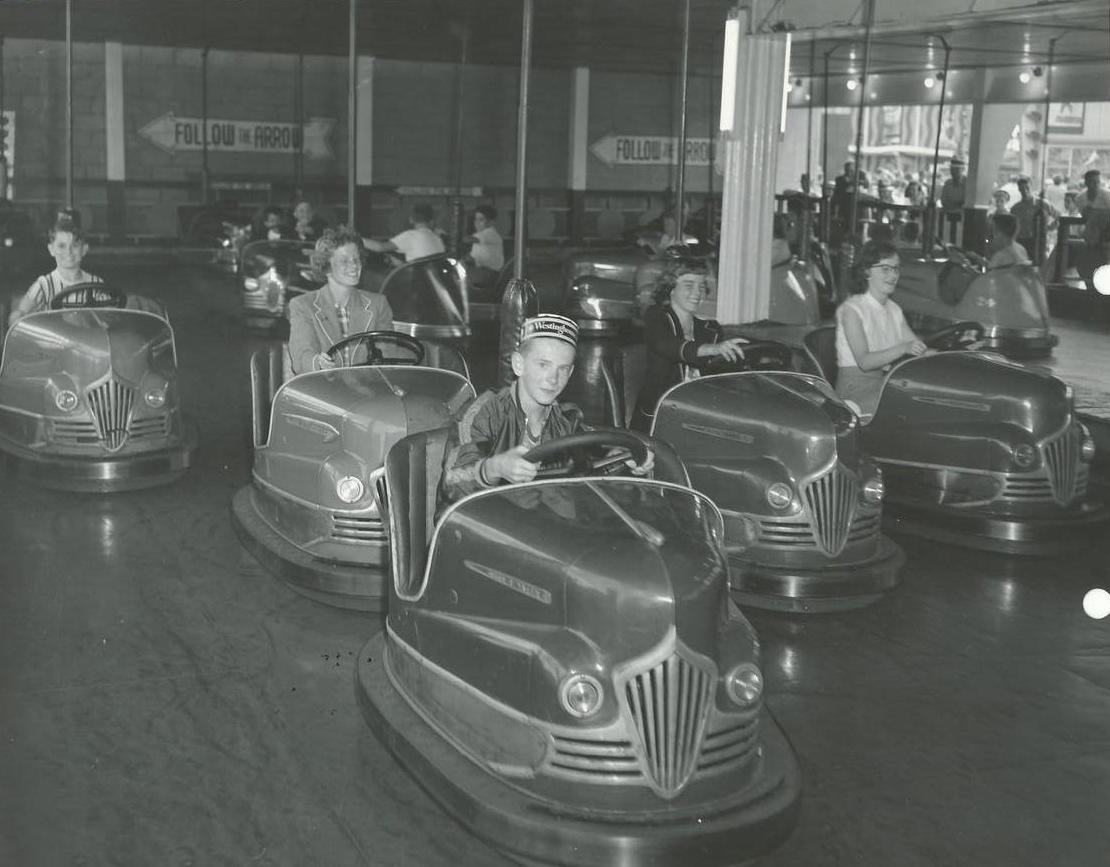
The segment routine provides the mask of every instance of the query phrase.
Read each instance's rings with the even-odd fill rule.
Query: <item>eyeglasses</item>
[[[881,270],[885,274],[900,273],[900,265],[892,265],[884,263],[876,263],[873,267]]]

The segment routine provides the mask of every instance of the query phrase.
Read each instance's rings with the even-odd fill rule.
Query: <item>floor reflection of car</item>
[[[1030,265],[1017,265],[982,271],[971,264],[955,249],[950,256],[939,259],[903,256],[900,280],[892,298],[902,307],[910,326],[919,332],[929,333],[962,321],[978,321],[984,328],[984,346],[1015,357],[1028,357],[1049,354],[1058,341],[1051,332],[1045,285],[1038,269]]]
[[[126,294],[105,284],[78,284],[56,295],[50,310],[26,315],[7,332],[0,369],[0,449],[24,474],[47,487],[69,490],[105,492],[145,487],[174,480],[189,467],[197,433],[181,411],[174,334],[161,305],[149,299]]]
[[[890,370],[874,416],[862,429],[864,449],[882,466],[886,485],[886,517],[894,528],[963,545],[1013,553],[1043,554],[1064,551],[1089,541],[1110,516],[1105,506],[1088,495],[1088,479],[1097,448],[1089,432],[1075,416],[1073,389],[1047,371],[1024,366],[992,353],[957,351],[905,360]],[[813,366],[835,381],[834,327],[807,334],[804,340]],[[954,338],[979,336],[975,322],[953,327],[927,341],[940,349],[951,345]]]
[[[372,492],[390,445],[408,434],[449,424],[457,410],[475,394],[460,356],[440,346],[437,361],[448,369],[421,366],[425,348],[414,338],[391,332],[369,332],[346,337],[328,351],[336,357],[344,347],[367,341],[372,349],[368,365],[304,373],[285,380],[281,349],[256,353],[251,363],[254,451],[252,482],[236,493],[232,509],[235,527],[243,544],[272,572],[302,594],[339,607],[376,610],[383,600],[383,572],[388,561],[386,533]],[[387,349],[391,357],[378,354],[377,349]]]
[[[440,431],[407,437],[390,450],[385,470],[391,553],[387,627],[359,653],[357,691],[366,717],[374,732],[435,799],[476,834],[524,863],[595,865],[635,864],[733,864],[769,850],[791,832],[799,802],[799,773],[794,753],[764,704],[758,637],[729,598],[721,514],[708,498],[686,486],[680,462],[657,451],[655,480],[591,475],[497,487],[470,495],[434,515],[446,433]],[[528,459],[550,459],[563,446],[554,440]],[[598,431],[597,445],[626,445],[610,431]],[[645,441],[632,437],[634,453]]]
[[[732,584],[742,603],[801,612],[857,607],[874,601],[896,584],[904,557],[899,547],[881,533],[884,479],[878,464],[863,452],[859,419],[821,378],[796,373],[768,371],[711,375],[677,385],[661,397],[651,433],[673,445],[687,466],[693,487],[712,498],[724,515],[725,547],[730,559]]]

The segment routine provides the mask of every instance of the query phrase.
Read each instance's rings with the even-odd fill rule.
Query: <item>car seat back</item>
[[[254,447],[258,448],[266,444],[268,437],[271,412],[275,394],[287,377],[289,362],[288,347],[285,345],[281,347],[273,346],[253,353],[250,364],[252,407],[252,422]]]
[[[393,588],[402,598],[411,598],[419,592],[427,562],[428,546],[435,519],[439,487],[451,428],[441,428],[409,435],[401,439],[390,449],[385,462],[385,504],[379,504],[388,520]]]
[[[836,326],[822,326],[807,333],[803,339],[808,365],[813,368],[804,372],[815,372],[825,378],[835,388],[838,369],[836,347]]]
[[[949,261],[942,266],[938,274],[938,296],[944,303],[954,306],[960,303],[972,283],[980,275],[977,271],[969,267],[965,267],[953,261]]]

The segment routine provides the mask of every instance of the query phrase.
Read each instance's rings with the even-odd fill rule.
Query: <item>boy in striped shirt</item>
[[[82,234],[78,212],[70,209],[61,210],[49,233],[49,241],[47,248],[56,263],[55,269],[48,274],[39,276],[13,310],[10,318],[9,327],[14,326],[19,320],[32,313],[48,310],[53,300],[62,290],[80,283],[101,283],[102,279],[83,270],[81,264],[88,248]]]

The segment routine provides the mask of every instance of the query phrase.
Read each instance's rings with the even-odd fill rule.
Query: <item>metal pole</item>
[[[66,205],[69,209],[74,207],[73,186],[73,100],[72,77],[73,50],[72,33],[72,0],[66,0],[66,91],[67,95],[66,104],[66,184],[65,195]]]
[[[304,195],[303,184],[304,138],[304,111],[303,94],[304,56],[303,51],[299,51],[297,58],[296,85],[295,90],[295,121],[297,125],[295,139],[296,145],[294,169],[295,195],[299,197]]]
[[[1031,253],[1034,264],[1039,264],[1044,261],[1047,242],[1046,234],[1047,220],[1045,213],[1045,188],[1048,158],[1049,120],[1055,43],[1062,35],[1051,38],[1046,76],[1044,108],[1044,132],[1042,137],[1039,206],[1034,216],[1035,248]]]
[[[202,203],[207,204],[209,200],[210,188],[210,181],[208,155],[208,102],[207,71],[209,47],[205,46],[202,50],[202,90],[201,94],[202,110],[202,170],[201,174],[202,190]]]
[[[867,98],[869,63],[874,17],[875,0],[867,0],[866,27],[862,72],[859,83],[860,101],[857,123],[857,130],[855,150],[855,180],[850,208],[849,227],[850,235],[854,238],[856,234],[856,226],[858,210],[859,188],[859,181],[862,171],[862,147],[864,132],[865,111]]]
[[[348,134],[347,138],[348,158],[347,178],[348,226],[355,229],[356,156],[357,138],[356,130],[357,122],[357,58],[356,54],[357,34],[357,0],[349,0],[349,8],[348,97]]]
[[[529,83],[532,42],[533,12],[533,0],[523,0],[519,104],[518,102],[517,157],[514,240],[514,278],[519,280],[523,278],[525,260],[526,202],[526,173]]]
[[[470,36],[470,26],[468,21],[460,32],[460,63],[456,68],[454,80],[454,104],[452,109],[454,117],[454,132],[451,148],[452,182],[454,197],[453,207],[454,239],[454,247],[461,256],[463,250],[463,238],[465,234],[465,216],[461,198],[462,177],[463,173],[462,166],[465,82],[464,76],[468,59],[468,52]]]
[[[799,252],[802,259],[808,261],[813,218],[813,212],[812,189],[813,185],[812,170],[812,138],[813,112],[812,93],[808,93],[809,99],[807,105],[806,171],[806,187],[802,190],[804,197],[804,205],[802,221],[802,233]],[[815,41],[810,40],[810,47],[809,70],[811,83],[815,62]]]
[[[950,52],[950,47],[942,35],[934,36],[941,41],[945,51],[943,72],[940,82],[940,94],[935,141],[933,165],[925,231],[923,235],[923,252],[927,255],[931,252],[933,244],[933,232],[936,227],[936,185],[939,154],[940,139],[943,126],[943,111],[945,103],[945,95]],[[943,240],[943,227],[941,232]]]
[[[822,137],[822,169],[823,173],[821,189],[822,206],[821,223],[822,238],[825,244],[831,244],[830,232],[831,228],[831,197],[826,195],[826,185],[828,181],[829,168],[828,163],[828,127],[829,105],[829,62],[833,48],[826,52],[824,58],[823,102],[824,107]]]
[[[690,15],[690,0],[684,0],[682,49],[680,65],[680,127],[677,160],[676,193],[676,239],[678,243],[683,243],[685,237],[684,233],[685,211],[684,205],[685,193],[685,175],[687,128],[688,64],[689,59]]]

